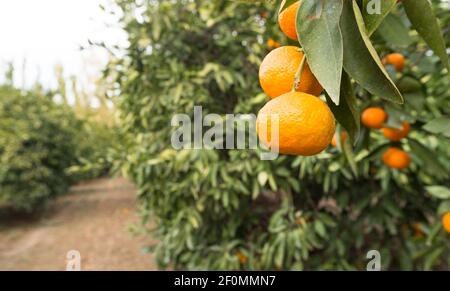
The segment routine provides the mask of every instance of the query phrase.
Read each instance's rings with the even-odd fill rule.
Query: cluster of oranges
[[[311,71],[302,50],[295,46],[280,46],[273,50],[265,57],[260,66],[259,75],[260,84],[264,91],[271,99],[258,113],[257,124],[257,130],[260,140],[267,145],[283,154],[287,154],[309,156],[317,154],[324,150],[329,144],[335,132],[335,119],[328,105],[318,97],[322,93],[323,89]],[[300,2],[296,2],[283,11],[279,16],[280,29],[290,38],[297,39],[295,19]],[[273,137],[274,126],[279,132]],[[272,48],[280,44],[271,42]],[[276,119],[278,124],[274,125]],[[275,143],[274,138],[278,139]]]
[[[385,123],[389,117],[382,108],[376,107],[371,107],[364,110],[361,116],[361,120],[364,125],[369,128],[376,129],[381,129],[385,137],[391,141],[396,142],[400,141],[407,136],[410,130],[410,126],[408,122],[403,122],[401,129],[385,127]],[[384,153],[382,159],[384,163],[388,166],[392,168],[399,169],[404,169],[408,167],[411,160],[409,155],[404,151],[396,147],[391,147]]]
[[[391,141],[398,142],[407,136],[410,130],[410,124],[403,121],[401,129],[390,128],[385,126],[388,116],[382,108],[376,107],[371,107],[364,110],[361,116],[362,123],[367,127],[373,129],[381,129],[385,137]],[[404,169],[408,167],[411,161],[410,156],[402,150],[396,147],[390,147],[383,155],[382,160],[389,167],[397,169]],[[399,53],[392,53],[383,58],[383,65],[390,65],[394,67],[396,71],[401,72],[405,66],[405,57]],[[347,138],[346,132],[341,132],[340,137],[341,141],[345,142]],[[337,138],[335,134],[332,140],[331,145],[336,148],[337,145]]]
[[[269,47],[274,49],[265,57],[260,66],[259,75],[260,84],[264,91],[272,99],[258,112],[257,125],[258,136],[262,142],[272,148],[276,147],[280,153],[307,156],[318,154],[331,144],[336,147],[335,126],[335,119],[328,105],[318,97],[324,90],[311,71],[302,50],[295,46],[281,46],[270,38],[268,43]],[[399,141],[407,136],[410,129],[409,123],[404,122],[402,129],[384,127],[388,116],[382,108],[368,108],[363,113],[361,117],[363,124],[369,128],[382,129],[384,135],[391,141]],[[279,25],[284,34],[291,39],[297,40],[296,23],[296,16],[301,1],[297,1],[279,14]],[[408,154],[399,148],[391,147],[383,154],[383,162],[390,167],[402,170],[410,165],[410,158]],[[387,56],[382,60],[385,65],[391,65],[398,71],[404,70],[405,60],[402,54],[395,53]],[[346,132],[341,132],[341,140],[345,141],[347,137]],[[274,130],[273,125],[278,129],[276,136],[272,136]],[[278,124],[276,126],[274,116],[276,116]]]

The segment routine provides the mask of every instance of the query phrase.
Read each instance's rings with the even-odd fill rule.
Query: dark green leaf
[[[426,0],[403,0],[402,2],[406,12],[413,26],[431,48],[439,57],[450,74],[450,65],[448,56],[446,51],[445,42],[437,19],[433,11],[430,1]]]
[[[409,138],[408,141],[411,148],[412,152],[418,156],[425,165],[424,169],[428,171],[437,177],[441,177],[443,178],[448,176],[448,174],[435,155],[434,152],[429,149],[416,140]]]
[[[355,1],[344,1],[344,7],[341,19],[341,27],[344,43],[344,70],[364,88],[371,93],[385,99],[398,103],[403,103],[403,97],[393,82],[382,64],[380,59],[372,45],[369,38],[365,32],[364,24],[362,18],[361,13]]]
[[[306,55],[311,70],[321,84],[330,96],[335,104],[339,104],[340,87],[343,64],[343,45],[341,31],[339,25],[343,4],[341,0],[333,1],[303,1],[300,7],[297,17],[297,31],[298,37]]]
[[[362,11],[364,20],[366,25],[367,33],[370,37],[373,33],[378,27],[382,22],[383,20],[395,6],[397,0],[384,0],[380,1],[364,0],[363,3],[363,7]],[[379,11],[377,11],[377,5],[379,5]]]
[[[400,46],[409,46],[413,41],[409,34],[409,30],[403,23],[400,18],[390,13],[380,25],[378,29],[379,34],[391,45]]]
[[[449,126],[450,122],[450,118],[446,117],[441,117],[430,121],[422,127],[426,130],[433,133],[438,134],[442,134],[445,136],[450,138],[450,128]]]
[[[357,141],[358,134],[360,129],[360,119],[358,109],[357,110],[356,98],[351,81],[348,75],[343,71],[340,94],[341,96],[341,101],[337,107],[327,95],[327,101],[335,117],[341,125],[345,128],[353,144]]]

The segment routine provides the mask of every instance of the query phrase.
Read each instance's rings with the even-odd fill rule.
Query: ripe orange
[[[378,129],[382,128],[383,125],[387,119],[387,115],[383,109],[381,108],[375,107],[371,107],[364,110],[361,116],[361,120],[363,124],[367,127],[371,128]]]
[[[342,143],[346,143],[345,142],[348,136],[346,132],[341,132],[340,137]],[[337,133],[335,133],[332,139],[331,144],[334,147],[338,146],[337,145]]]
[[[248,259],[247,256],[242,253],[243,252],[238,251],[236,254],[237,257],[240,263],[241,264],[243,265],[247,263]]]
[[[448,212],[443,216],[442,221],[442,223],[445,230],[449,233],[450,233],[450,212]]]
[[[402,150],[397,148],[391,147],[384,153],[382,159],[384,163],[388,166],[392,168],[399,169],[404,169],[408,167],[411,161],[410,157],[407,153]]]
[[[402,129],[390,128],[383,128],[383,133],[385,137],[392,141],[399,141],[407,136],[410,130],[410,126],[409,123],[405,122],[403,122],[402,125]]]
[[[424,234],[421,227],[420,223],[414,223],[412,226],[412,227],[414,231],[414,237],[418,239],[424,237]]]
[[[294,46],[283,46],[272,51],[265,57],[260,67],[259,74],[260,83],[266,94],[273,98],[275,98],[292,90],[295,80],[295,76],[298,70],[304,55],[303,52],[299,51],[299,48]],[[301,75],[300,87],[296,91],[303,92],[317,96],[324,90],[312,73],[307,63],[306,62]]]
[[[267,45],[270,48],[268,49],[272,49],[277,48],[281,46],[279,42],[276,41],[271,38],[269,40],[268,38]]]
[[[309,94],[297,92],[290,92],[271,100],[259,111],[257,119],[257,130],[260,140],[265,144],[272,147],[277,147],[271,144],[277,142],[271,138],[277,138],[277,136],[272,137],[272,126],[272,122],[276,122],[276,118],[278,118],[278,149],[280,153],[285,154],[308,156],[314,155],[319,153],[327,147],[330,143],[335,131],[335,120],[333,115],[327,104],[317,97]],[[266,133],[261,129],[266,127]]]
[[[293,40],[297,40],[296,23],[297,12],[300,6],[300,1],[297,1],[285,9],[284,9],[282,13],[279,14],[278,20],[280,28],[286,36]]]
[[[403,70],[405,66],[405,58],[402,54],[398,53],[391,53],[393,54],[389,54],[384,58],[383,59],[383,64],[386,65],[391,65],[399,72],[403,71]]]

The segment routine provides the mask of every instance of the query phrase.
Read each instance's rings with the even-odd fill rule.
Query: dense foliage
[[[77,118],[72,108],[63,104],[57,104],[52,100],[53,94],[44,92],[39,87],[26,91],[19,90],[9,85],[2,85],[0,89],[0,206],[13,208],[22,211],[33,211],[48,200],[66,192],[70,184],[81,179],[96,177],[106,172],[111,164],[106,159],[108,149],[114,141],[115,134],[106,126]],[[96,166],[87,166],[92,164]]]
[[[403,34],[394,34],[396,43],[392,43],[382,26],[372,38],[380,55],[393,51],[401,51],[408,57],[408,67],[403,75],[388,69],[405,97],[406,105],[393,105],[369,94],[360,87],[356,88],[358,109],[372,105],[383,105],[389,113],[392,125],[406,119],[413,124],[413,131],[402,146],[413,156],[413,163],[407,171],[392,170],[383,165],[379,157],[388,144],[380,132],[363,128],[359,141],[352,150],[349,142],[342,150],[332,148],[315,157],[281,156],[273,161],[261,161],[258,150],[175,150],[171,145],[171,118],[178,113],[193,115],[194,105],[202,105],[204,114],[217,112],[224,122],[226,113],[256,113],[266,99],[258,85],[258,65],[268,49],[266,42],[269,38],[287,43],[276,29],[276,7],[268,4],[247,5],[229,1],[138,1],[121,0],[116,2],[123,12],[122,23],[129,36],[129,46],[124,50],[125,56],[110,63],[106,74],[115,81],[110,84],[118,95],[128,150],[121,153],[124,173],[131,176],[138,185],[144,223],[150,218],[154,220],[152,232],[160,241],[154,248],[158,262],[163,267],[172,266],[177,269],[254,270],[290,270],[365,269],[367,252],[372,249],[381,251],[383,269],[449,269],[450,243],[448,234],[441,229],[440,214],[450,210],[450,191],[442,185],[449,184],[450,159],[448,133],[449,78],[436,56],[432,56],[421,40],[401,20],[386,28],[402,29]],[[404,12],[400,9],[391,15],[396,19],[404,19]]]
[[[1,160],[0,167],[0,201],[24,210],[30,210],[46,200],[66,191],[70,179],[64,172],[66,168],[73,164],[76,159],[75,154],[76,145],[74,138],[75,134],[81,125],[72,112],[67,108],[54,104],[50,98],[37,92],[22,92],[9,86],[3,86],[0,90],[0,156]]]

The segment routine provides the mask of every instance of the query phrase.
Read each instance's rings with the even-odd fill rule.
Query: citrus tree
[[[68,108],[56,105],[49,96],[41,93],[37,90],[33,92],[23,92],[9,85],[0,86],[0,206],[11,206],[17,210],[32,211],[46,201],[66,191],[71,179],[65,172],[66,168],[76,163],[75,150],[76,152],[75,134],[82,126],[81,122],[76,119],[72,111]]]
[[[441,217],[450,210],[448,175],[450,166],[448,132],[449,79],[446,45],[435,15],[443,15],[443,25],[450,25],[447,8],[435,0],[433,9],[428,1],[381,1],[380,13],[369,13],[367,6],[373,1],[279,1],[243,3],[239,1],[141,1],[121,0],[116,3],[121,12],[121,22],[128,35],[129,46],[123,50],[124,56],[111,61],[106,71],[107,77],[112,80],[110,94],[117,95],[127,150],[121,151],[122,171],[137,183],[144,225],[160,242],[148,249],[155,251],[157,260],[162,268],[170,266],[176,269],[253,270],[344,270],[365,269],[367,251],[380,251],[383,269],[448,269],[450,258],[449,216]],[[276,114],[279,118],[279,157],[271,161],[260,160],[260,149],[174,149],[171,143],[173,115],[183,113],[194,118],[195,105],[201,105],[204,113],[217,113],[221,123],[227,123],[227,114],[259,113],[256,123],[260,140],[271,147],[265,115]],[[235,131],[227,127],[222,139]]]
[[[66,192],[71,184],[80,180],[99,176],[107,172],[111,164],[105,154],[114,144],[117,136],[111,128],[86,119],[77,117],[73,108],[66,104],[59,104],[53,101],[54,93],[45,91],[39,84],[30,89],[24,90],[19,90],[12,85],[12,77],[4,85],[0,85],[0,210],[12,210],[24,212],[32,212],[41,208],[44,203]],[[12,76],[12,68],[8,75]]]

